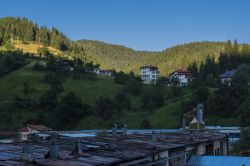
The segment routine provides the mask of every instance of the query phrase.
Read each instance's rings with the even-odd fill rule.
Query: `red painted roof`
[[[192,72],[187,70],[182,69],[178,69],[180,70],[177,70],[171,73],[170,75],[176,74],[183,75],[192,75]]]
[[[39,131],[50,131],[53,130],[43,125],[28,125],[28,127],[32,128]]]
[[[28,132],[28,130],[29,132],[28,127],[25,127],[18,130],[21,132]]]

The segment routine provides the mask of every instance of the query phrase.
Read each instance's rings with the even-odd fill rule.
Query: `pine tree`
[[[239,50],[239,46],[237,41],[235,38],[234,43],[233,50],[233,54],[234,56],[238,56],[240,51]]]
[[[225,44],[224,51],[227,55],[231,55],[233,52],[233,47],[231,41],[232,40],[228,40]]]

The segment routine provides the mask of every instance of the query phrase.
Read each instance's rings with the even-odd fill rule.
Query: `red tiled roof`
[[[177,70],[171,73],[170,75],[172,75],[176,73],[176,74],[187,75],[192,75],[192,72],[187,70],[182,69],[178,69],[180,70]]]
[[[50,131],[53,130],[43,125],[28,125],[28,127],[32,128],[39,131]]]
[[[24,128],[19,129],[19,132],[28,132],[28,130],[29,132],[28,127],[24,127]]]

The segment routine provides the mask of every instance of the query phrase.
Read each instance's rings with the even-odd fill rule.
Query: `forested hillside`
[[[27,42],[31,42],[44,45],[45,46],[51,46],[59,50],[63,51],[67,51],[73,54],[77,54],[83,56],[84,56],[84,53],[82,47],[76,46],[76,44],[67,37],[61,32],[54,27],[50,29],[45,26],[39,26],[36,24],[30,21],[26,18],[14,17],[6,17],[0,19],[0,45],[4,44],[6,45],[10,43],[15,44],[13,43],[18,43],[18,41],[26,43]]]
[[[17,48],[23,49],[24,52],[37,53],[31,48],[36,48],[42,46],[52,47],[60,51],[54,51],[58,54],[65,55],[69,57],[76,57],[83,60],[92,61],[96,64],[100,64],[102,69],[114,69],[118,71],[123,71],[127,72],[133,71],[138,75],[140,66],[147,64],[150,64],[159,66],[161,76],[166,76],[173,70],[181,68],[186,68],[191,63],[196,61],[198,65],[203,60],[205,60],[208,55],[214,57],[216,61],[225,43],[217,42],[198,42],[190,43],[169,48],[161,52],[137,51],[127,47],[118,45],[108,44],[103,42],[87,40],[72,41],[61,32],[53,27],[50,29],[44,26],[39,26],[25,18],[6,17],[0,19],[0,46],[3,45],[7,46],[13,44]]]
[[[214,57],[217,61],[219,54],[222,50],[224,43],[220,42],[198,42],[190,43],[169,48],[161,52],[156,52],[136,51],[132,49],[122,46],[109,44],[101,42],[95,41],[86,40],[82,40],[76,42],[84,48],[84,49],[89,58],[95,62],[98,62],[101,66],[105,68],[112,69],[121,70],[126,72],[133,71],[138,74],[140,66],[147,64],[157,65],[160,70],[160,74],[166,76],[171,72],[176,69],[182,68],[186,68],[190,63],[195,62],[200,64],[202,60],[205,60],[207,56]]]
[[[124,46],[118,45],[108,44],[103,42],[90,40],[79,40],[81,41],[77,41],[78,45],[83,46],[84,49],[88,58],[89,58],[95,62],[100,63],[101,67],[109,69],[113,69],[113,68],[119,71],[126,71],[124,72],[134,71],[138,73],[140,66],[146,64],[151,63],[152,59],[154,59],[160,52],[138,51],[132,49]]]

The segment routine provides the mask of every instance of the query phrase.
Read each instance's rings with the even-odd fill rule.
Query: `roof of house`
[[[51,145],[51,141],[35,142],[29,142],[33,148],[33,152],[32,157],[35,160],[33,161],[45,166],[48,165],[81,165],[85,166],[102,165],[114,165],[128,161],[144,158],[145,157],[157,153],[171,149],[178,148],[184,148],[189,145],[195,145],[199,143],[208,142],[215,140],[223,139],[227,138],[227,135],[223,134],[204,131],[191,132],[189,131],[181,131],[183,132],[165,133],[157,133],[156,136],[157,142],[152,141],[152,134],[141,134],[119,135],[115,137],[111,136],[106,136],[100,137],[100,136],[80,138],[58,139],[54,142],[59,145],[59,160],[44,159],[44,157],[48,152]],[[10,162],[19,162],[15,165],[21,165],[23,161],[21,160],[21,156],[23,153],[22,149],[23,143],[15,143],[11,144],[0,144],[0,159],[3,164]],[[84,147],[84,151],[77,156],[71,154],[73,144],[76,140],[80,141],[81,147]]]
[[[18,132],[14,131],[0,131],[0,136],[15,136],[19,133]]]
[[[147,64],[149,65],[145,65],[139,68],[141,69],[146,68],[150,68],[152,70],[158,70],[158,67],[156,66],[151,65]]]
[[[32,128],[39,131],[51,131],[52,129],[47,127],[43,125],[28,125],[28,127]]]
[[[18,130],[20,132],[29,132],[28,127],[25,127]]]
[[[228,156],[194,156],[188,161],[187,166],[222,166],[246,166],[250,165],[250,157],[246,157]]]
[[[192,75],[192,72],[184,69],[178,69],[180,70],[176,70],[170,74],[170,76],[174,74],[181,75]]]
[[[232,78],[235,74],[236,70],[230,70],[232,71],[228,71],[219,75],[220,78]]]

